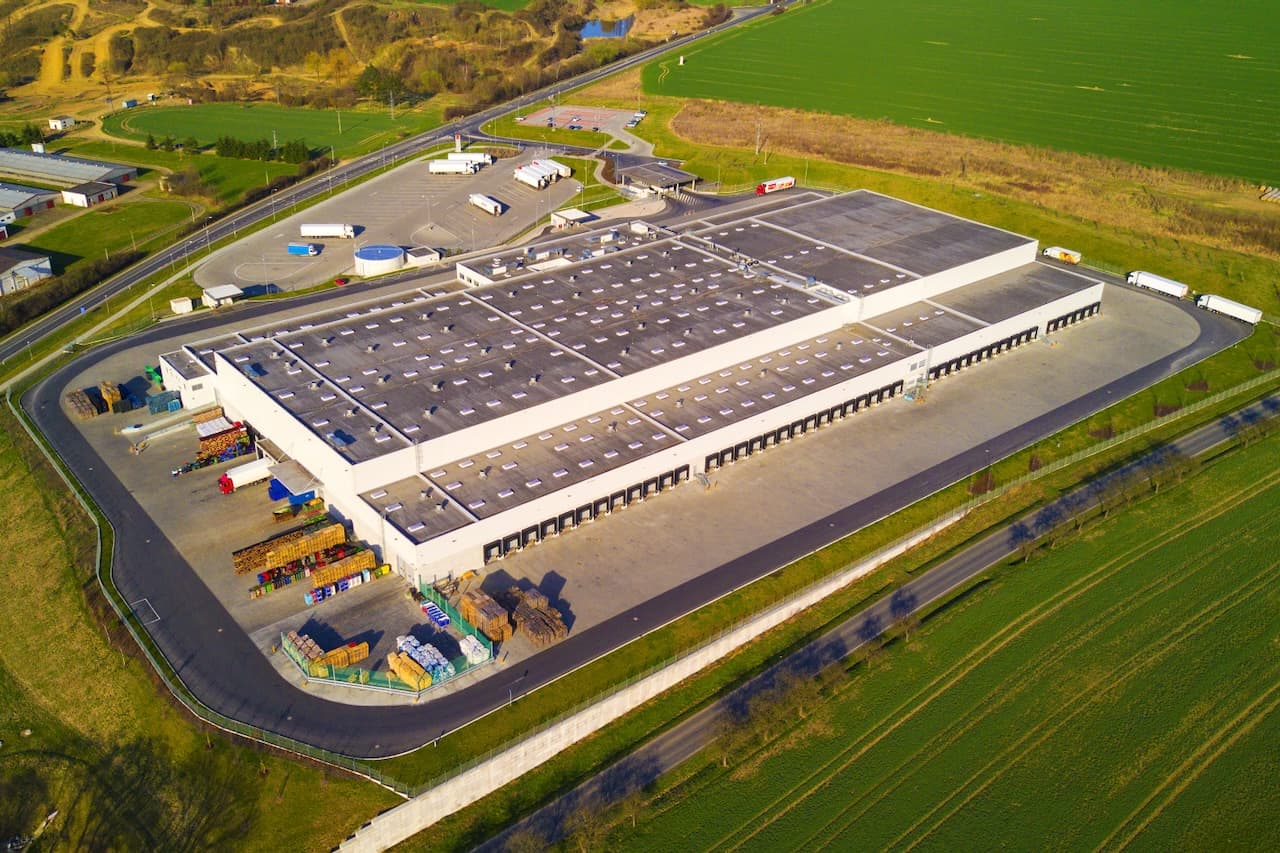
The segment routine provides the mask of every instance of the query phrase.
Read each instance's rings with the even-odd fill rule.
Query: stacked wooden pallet
[[[343,525],[336,523],[312,525],[289,531],[232,553],[233,564],[236,574],[256,573],[269,568],[278,567],[339,545],[346,541],[346,533]]]
[[[511,638],[513,630],[509,617],[508,611],[490,596],[479,589],[469,590],[462,595],[459,602],[459,612],[462,618],[482,632],[494,642],[503,642]]]
[[[431,685],[431,677],[426,673],[425,669],[412,659],[407,653],[393,652],[388,655],[388,667],[396,677],[417,691]]]
[[[64,400],[73,415],[82,420],[87,420],[95,417],[100,413],[86,392],[82,390],[76,390],[66,394]]]
[[[525,591],[513,586],[508,590],[507,597],[510,602],[514,602],[513,615],[517,631],[529,638],[535,646],[544,647],[567,637],[567,629],[558,610],[551,607],[545,595],[535,589]]]
[[[366,549],[313,570],[311,577],[312,586],[321,586],[336,582],[342,579],[366,570],[372,570],[376,568],[376,562],[373,551]]]
[[[104,380],[98,384],[98,389],[109,410],[112,409],[121,402],[122,397],[120,386],[116,383]]]

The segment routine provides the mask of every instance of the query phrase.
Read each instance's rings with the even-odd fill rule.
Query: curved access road
[[[731,692],[668,730],[480,846],[477,850],[498,851],[513,833],[528,830],[550,843],[566,835],[570,817],[583,806],[597,808],[617,803],[695,755],[715,738],[718,720],[773,685],[783,675],[813,676],[824,666],[849,657],[899,619],[924,610],[995,565],[1016,554],[1022,544],[1018,526],[1033,526],[1040,509],[1015,519],[923,573],[893,593],[866,607]],[[1280,394],[1271,397],[1197,429],[1170,443],[1167,447],[1188,457],[1195,457],[1232,438],[1236,425],[1280,414]],[[1055,502],[1057,517],[1066,520],[1095,506],[1095,491],[1082,487]],[[1151,457],[1146,457],[1109,476],[1116,477],[1140,467]]]
[[[77,479],[110,520],[116,532],[112,579],[126,603],[146,598],[162,618],[145,626],[179,677],[206,706],[252,726],[345,755],[362,758],[386,757],[415,749],[569,673],[580,666],[719,597],[985,467],[991,459],[1002,458],[1243,338],[1245,326],[1188,305],[1183,308],[1199,324],[1199,338],[1184,349],[956,456],[926,472],[809,524],[751,553],[732,560],[649,601],[564,640],[517,666],[420,706],[375,707],[346,705],[323,700],[282,679],[124,486],[115,477],[64,412],[59,398],[72,377],[106,355],[174,335],[172,324],[86,353],[36,385],[23,396],[22,403]],[[223,316],[195,319],[179,327],[184,335],[227,321]],[[265,305],[237,309],[244,320],[278,308]],[[316,303],[345,296],[340,292],[321,294]]]

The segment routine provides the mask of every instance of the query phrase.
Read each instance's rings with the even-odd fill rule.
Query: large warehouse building
[[[827,425],[1099,312],[1103,283],[1037,261],[1034,240],[863,190],[739,215],[680,234],[640,222],[585,233],[457,268],[467,291],[389,305],[316,314],[282,329],[222,337],[161,356],[164,379],[192,407],[216,401],[265,436],[301,490],[319,488],[332,508],[412,582],[459,573],[601,517],[713,469]]]

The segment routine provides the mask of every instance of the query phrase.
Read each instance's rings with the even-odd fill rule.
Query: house
[[[54,116],[48,120],[49,129],[55,131],[65,131],[75,126],[77,122],[74,117],[67,115]]]
[[[20,291],[41,280],[52,277],[51,259],[47,256],[23,250],[8,248],[0,248],[0,295],[5,295]]]
[[[118,188],[112,184],[96,181],[89,181],[68,189],[64,189],[61,193],[64,203],[86,208],[114,198],[118,195]]]
[[[52,209],[58,197],[58,192],[34,187],[0,182],[0,223],[8,223],[34,214],[42,210]]]

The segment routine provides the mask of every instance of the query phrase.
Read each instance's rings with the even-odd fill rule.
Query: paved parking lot
[[[515,166],[548,156],[544,150],[530,147],[514,158],[503,159],[473,175],[430,175],[425,159],[412,160],[354,188],[333,187],[335,195],[301,212],[283,208],[265,228],[218,251],[196,270],[195,279],[202,286],[232,283],[243,288],[272,285],[281,290],[301,290],[337,277],[353,275],[353,251],[360,246],[378,242],[404,247],[427,246],[455,253],[502,244],[525,232],[552,211],[571,204],[581,185],[576,175],[540,191],[516,182],[511,175]],[[358,226],[356,239],[305,239],[322,247],[319,255],[312,257],[288,255],[287,243],[302,240],[299,228],[303,223],[344,223]],[[472,192],[492,196],[508,207],[500,217],[487,214],[467,202]]]

